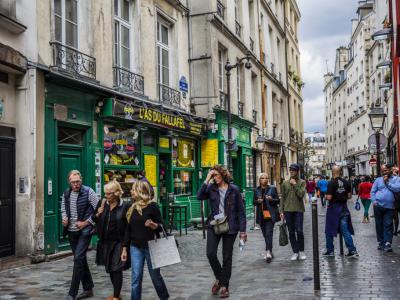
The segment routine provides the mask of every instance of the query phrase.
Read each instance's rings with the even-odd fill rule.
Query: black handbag
[[[288,232],[287,225],[285,221],[281,221],[283,222],[279,225],[279,244],[280,246],[284,246],[288,245],[289,241],[288,240]]]

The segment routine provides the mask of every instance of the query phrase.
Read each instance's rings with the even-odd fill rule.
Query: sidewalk
[[[290,262],[291,251],[289,246],[279,248],[277,227],[275,230],[274,245],[275,258],[271,264],[267,264],[263,258],[264,242],[260,231],[249,231],[248,241],[244,251],[240,252],[236,241],[234,253],[233,272],[230,287],[231,295],[230,299],[332,299],[399,299],[400,289],[400,245],[399,238],[395,237],[393,247],[395,252],[386,254],[376,250],[376,242],[373,218],[371,224],[361,224],[362,212],[351,211],[356,232],[355,243],[360,254],[358,259],[340,258],[338,246],[336,246],[336,258],[321,258],[321,291],[320,296],[313,292],[313,280],[306,280],[313,277],[311,227],[311,212],[308,204],[304,225],[307,261]],[[0,299],[63,299],[67,293],[72,272],[72,256],[59,260],[0,272]],[[164,268],[162,272],[172,299],[219,299],[209,294],[214,279],[205,254],[205,240],[202,240],[202,231],[194,231],[185,236],[177,237],[180,244],[181,264]],[[90,251],[89,256],[90,266],[95,284],[95,299],[104,299],[112,294],[112,287],[108,276],[102,267],[97,267],[94,263],[95,251]],[[146,269],[143,284],[143,299],[157,299]],[[320,252],[324,251],[325,239],[323,234],[325,210],[320,208],[319,214]],[[129,299],[130,291],[130,272],[126,271],[124,277],[124,284],[122,294],[123,299]],[[252,220],[248,221],[248,228],[252,227]],[[354,205],[349,202],[349,206],[352,210]],[[335,239],[335,246],[340,244]]]

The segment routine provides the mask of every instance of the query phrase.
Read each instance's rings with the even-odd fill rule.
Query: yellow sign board
[[[211,167],[217,164],[218,164],[218,140],[216,139],[207,139],[202,142],[201,149],[201,155],[202,159],[201,163],[201,167]]]
[[[170,145],[169,147],[169,138],[164,137],[160,137],[159,140],[159,146],[160,148],[164,148],[169,149]]]
[[[157,156],[155,155],[144,155],[144,167],[146,175],[146,177],[152,186],[155,187],[157,186]]]

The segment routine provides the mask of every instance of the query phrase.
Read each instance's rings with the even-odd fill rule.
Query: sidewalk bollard
[[[201,220],[203,235],[203,239],[206,239],[205,228],[204,213],[204,201],[199,202],[201,203]]]
[[[318,228],[318,210],[317,201],[313,201],[312,206],[312,224],[313,246],[313,260],[314,282],[314,290],[319,291],[320,289],[320,276],[319,255],[319,249]]]
[[[339,235],[340,251],[340,255],[343,256],[344,254],[343,239],[342,233],[339,231]]]

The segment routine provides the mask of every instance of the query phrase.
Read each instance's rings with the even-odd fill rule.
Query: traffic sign
[[[371,158],[369,161],[369,165],[372,166],[376,166],[377,164],[377,160],[375,158]]]
[[[373,134],[369,136],[368,140],[368,144],[370,149],[375,150],[377,149],[376,136],[376,134]],[[386,137],[381,133],[380,132],[379,137],[380,151],[384,151],[385,147],[386,148],[388,141]]]

